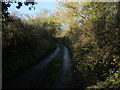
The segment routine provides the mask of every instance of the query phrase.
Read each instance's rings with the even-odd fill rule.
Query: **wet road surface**
[[[29,70],[23,75],[19,77],[15,80],[8,84],[5,88],[30,88],[34,87],[34,83],[33,82],[39,78],[40,74],[42,71],[55,56],[56,58],[56,56],[60,51],[60,49],[58,45],[56,45],[57,48],[56,49],[51,55],[37,65],[33,67]]]
[[[64,53],[63,64],[59,75],[54,86],[52,87],[55,88],[74,88],[73,83],[72,71],[72,67],[70,55],[68,50],[64,45]]]
[[[34,82],[37,81],[40,76],[40,75],[42,71],[48,64],[48,63],[60,53],[60,49],[59,45],[56,45],[57,48],[56,49],[51,55],[37,65],[33,67],[21,76],[17,78],[18,79],[12,81],[12,82],[5,86],[7,87],[4,88],[33,88],[34,86]],[[64,51],[63,55],[64,55],[63,59],[63,63],[61,68],[60,71],[59,75],[57,77],[55,84],[54,83],[53,88],[73,88],[72,79],[73,81],[72,76],[72,68],[70,55],[68,50],[65,46],[61,45],[64,47]]]

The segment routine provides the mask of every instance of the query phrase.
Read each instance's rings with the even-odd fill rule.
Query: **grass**
[[[41,74],[37,81],[34,82],[34,84],[33,88],[51,88],[54,84],[59,73],[62,65],[63,55],[63,51],[64,51],[63,47],[60,46],[60,54],[56,56],[56,57],[52,59],[50,63],[45,67],[41,73]]]

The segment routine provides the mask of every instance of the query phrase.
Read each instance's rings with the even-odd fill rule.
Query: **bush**
[[[51,52],[52,52],[55,47],[54,39],[53,37],[46,29],[42,28],[32,25],[29,24],[21,21],[22,20],[18,18],[13,16],[8,16],[10,17],[5,18],[5,21],[3,21],[3,36],[2,41],[3,41],[2,45],[3,55],[3,83],[9,81],[9,78],[11,81],[13,77],[14,78],[18,75],[26,70],[30,67],[34,65],[38,62],[39,62],[46,56]]]

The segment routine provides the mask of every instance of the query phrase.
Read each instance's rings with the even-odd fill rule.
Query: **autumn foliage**
[[[60,6],[65,8],[64,12],[61,16],[63,15],[63,21],[60,17],[60,19],[65,25],[65,30],[67,26],[67,28],[70,28],[66,30],[61,32],[61,36],[65,31],[69,32],[67,34],[63,36],[60,42],[68,46],[72,53],[73,58],[74,62],[73,67],[74,65],[74,70],[75,76],[73,77],[77,77],[76,82],[76,87],[81,87],[81,85],[85,88],[100,88],[98,89],[105,88],[118,88],[120,87],[119,82],[120,84],[120,54],[118,46],[119,46],[119,43],[118,43],[120,39],[118,33],[119,35],[120,16],[119,11],[120,7],[120,3],[99,2],[78,3],[70,2],[66,2],[64,3],[60,3]],[[63,9],[59,7],[58,9]]]
[[[58,6],[50,16],[47,10],[43,10],[40,15],[35,18],[31,18],[27,15],[28,20],[18,18],[13,16],[5,17],[3,19],[3,55],[3,73],[5,78],[11,78],[10,72],[14,72],[19,71],[22,69],[31,65],[31,63],[35,63],[35,60],[38,61],[42,60],[42,56],[43,57],[55,48],[55,43],[60,43],[66,45],[69,49],[71,53],[73,65],[73,74],[75,82],[75,87],[84,89],[91,88],[98,89],[109,88],[107,89],[114,88],[120,88],[120,50],[119,45],[120,39],[119,35],[120,23],[120,2],[86,2],[82,3],[76,2],[59,2]],[[10,77],[7,76],[10,75]]]

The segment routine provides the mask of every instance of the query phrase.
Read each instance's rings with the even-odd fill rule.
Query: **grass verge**
[[[58,55],[54,58],[53,58],[49,64],[45,67],[41,73],[41,74],[37,81],[34,82],[34,84],[33,88],[51,88],[54,84],[56,80],[56,78],[60,71],[61,65],[62,67],[62,62],[63,56],[64,48],[60,46],[60,51],[59,55]]]

